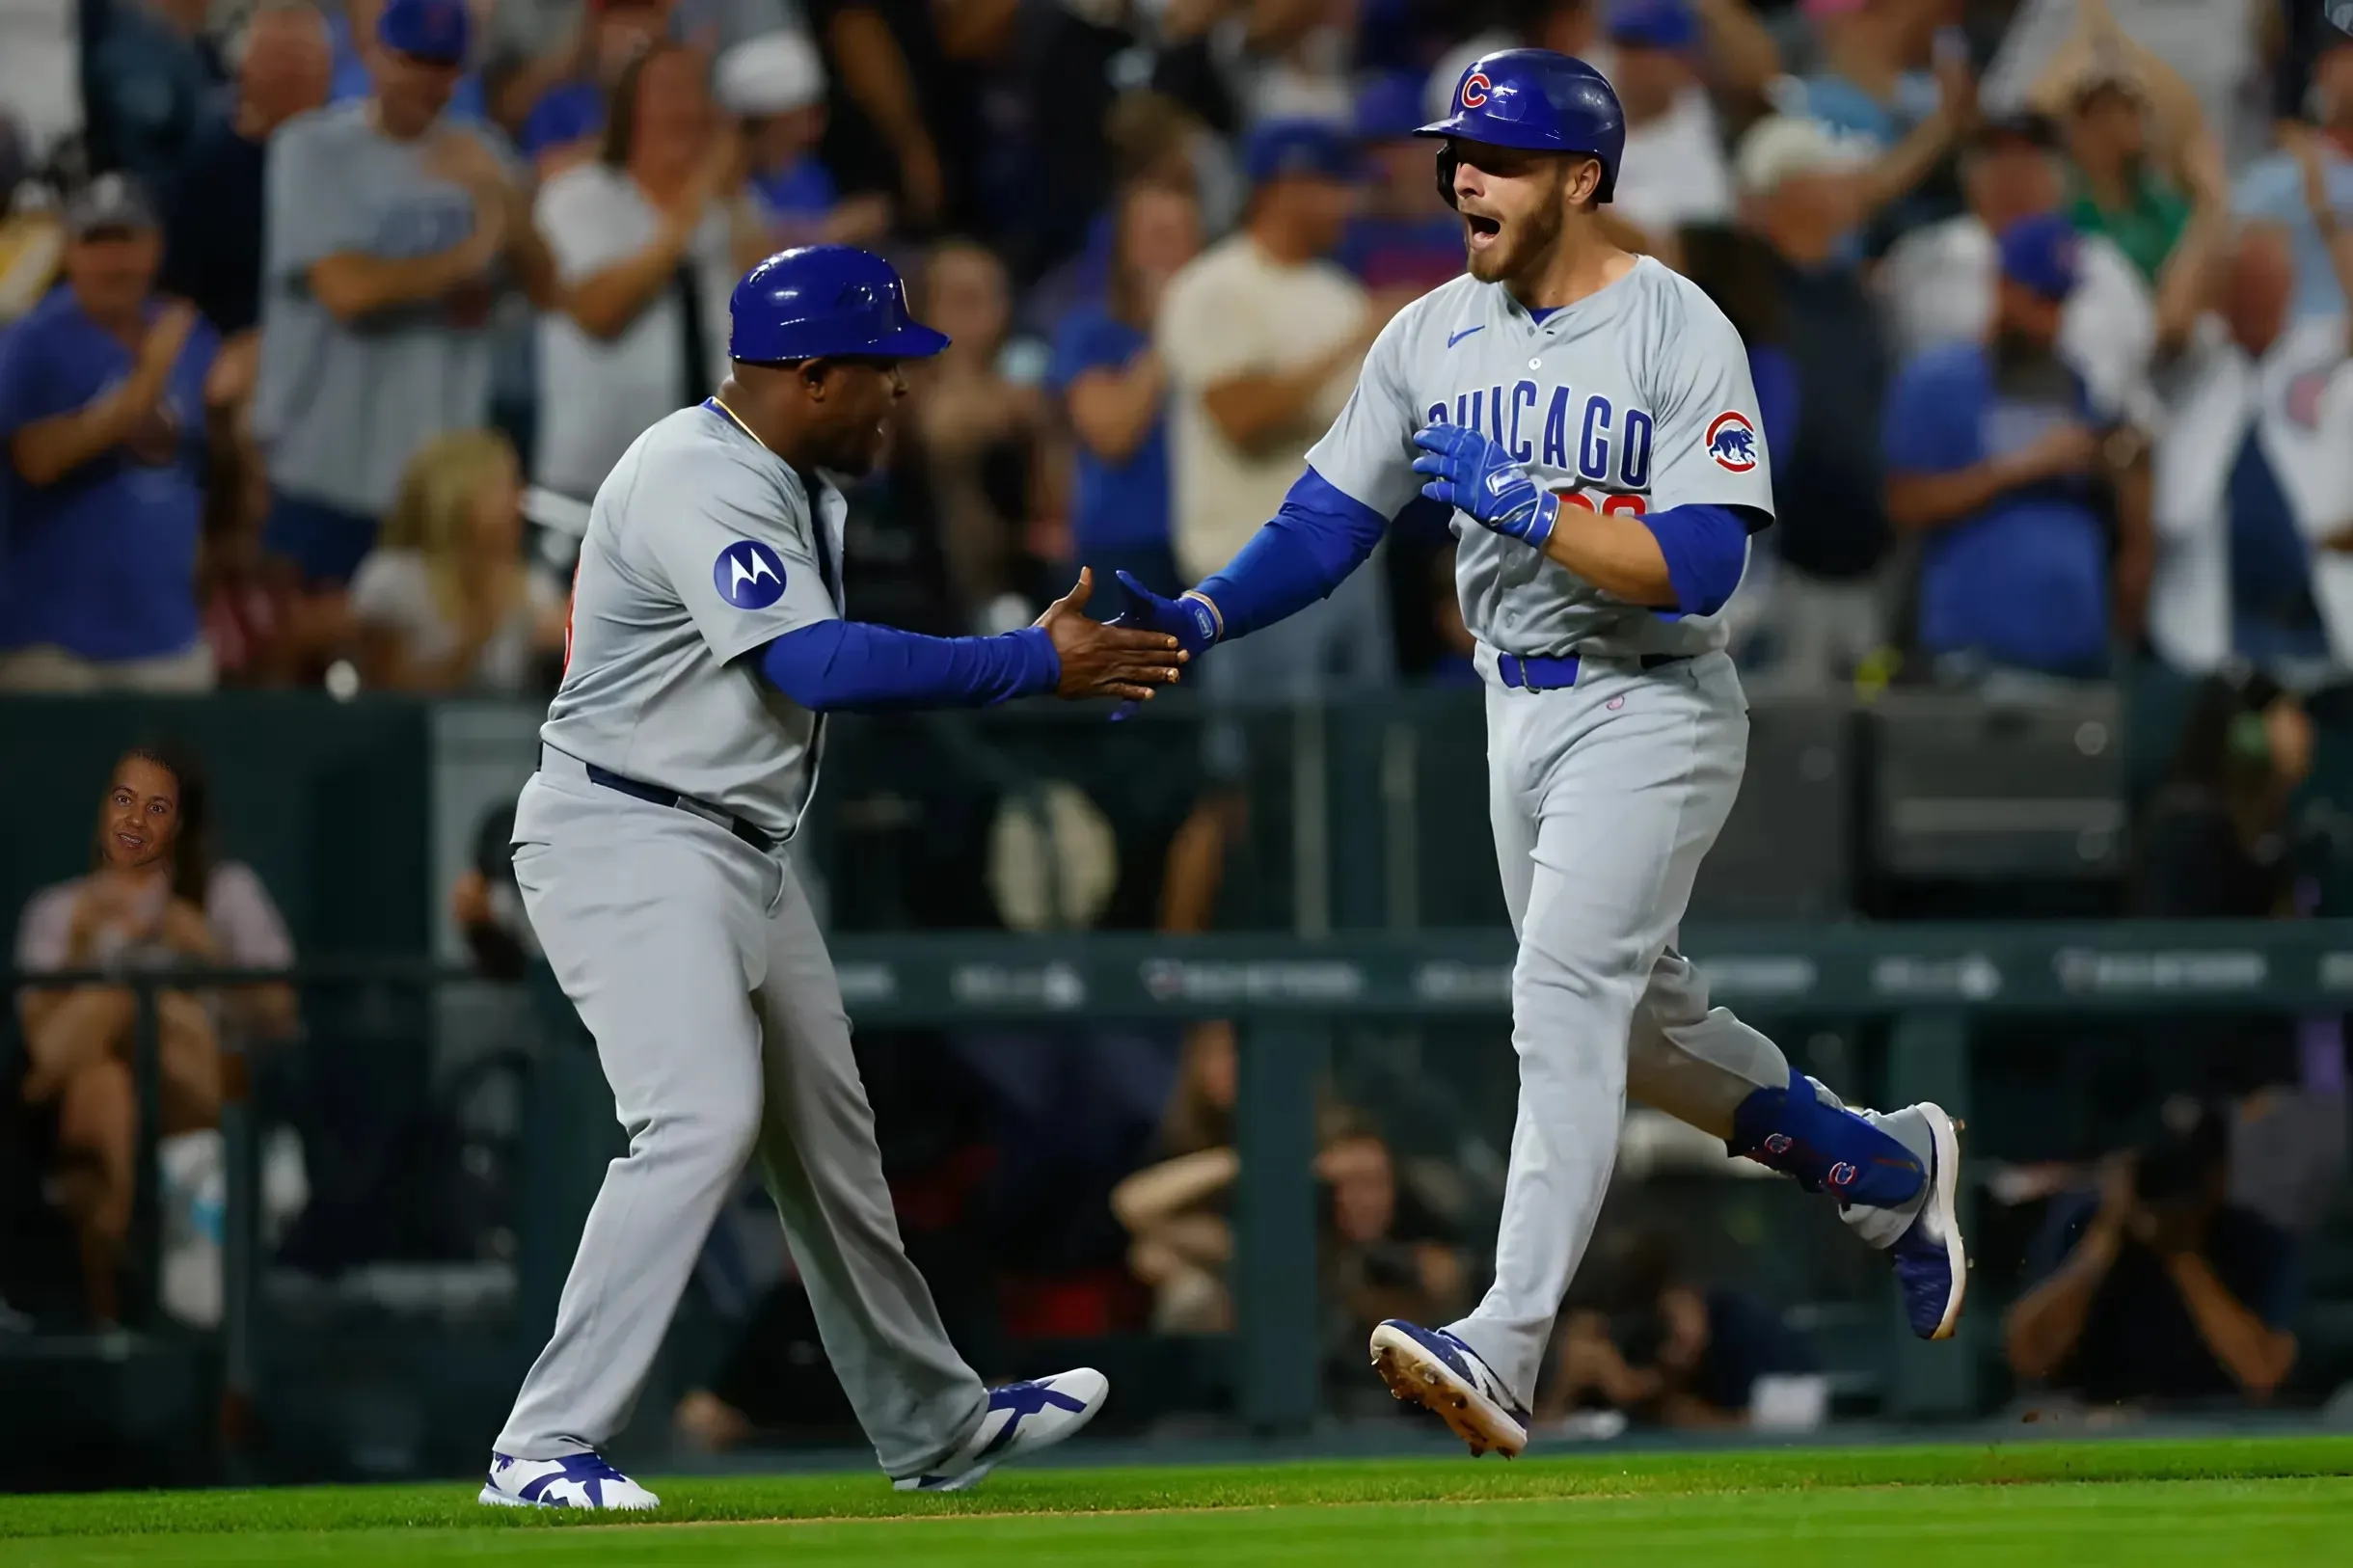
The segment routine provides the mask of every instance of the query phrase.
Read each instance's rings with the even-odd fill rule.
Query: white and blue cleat
[[[1108,1396],[1108,1379],[1096,1369],[1083,1367],[1042,1378],[1013,1383],[989,1390],[983,1419],[970,1436],[949,1456],[925,1473],[893,1480],[899,1491],[956,1492],[973,1486],[999,1464],[1032,1454],[1074,1435],[1101,1409]]]
[[[1495,1450],[1511,1459],[1527,1447],[1529,1414],[1471,1346],[1446,1331],[1426,1329],[1400,1319],[1390,1319],[1377,1326],[1370,1338],[1371,1362],[1395,1397],[1437,1414],[1469,1446],[1474,1458]]]
[[[1940,1340],[1952,1338],[1961,1311],[1967,1283],[1968,1263],[1957,1209],[1960,1164],[1959,1123],[1934,1103],[1922,1103],[1889,1115],[1882,1125],[1893,1137],[1925,1155],[1928,1176],[1920,1207],[1909,1225],[1887,1249],[1894,1264],[1910,1328],[1922,1339]]]
[[[659,1506],[659,1498],[610,1466],[599,1454],[589,1451],[551,1460],[521,1459],[496,1453],[477,1501],[486,1505],[520,1507],[646,1510]]]

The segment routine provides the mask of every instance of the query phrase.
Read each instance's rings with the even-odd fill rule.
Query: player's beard
[[[1498,283],[1529,274],[1539,268],[1560,238],[1565,226],[1565,202],[1547,202],[1521,215],[1504,221],[1497,243],[1479,251],[1467,251],[1467,267],[1473,277],[1482,283]]]

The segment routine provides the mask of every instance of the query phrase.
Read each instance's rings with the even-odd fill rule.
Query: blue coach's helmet
[[[756,364],[781,364],[824,358],[856,356],[889,359],[926,358],[949,346],[949,337],[912,320],[900,274],[883,258],[852,246],[823,245],[782,251],[757,264],[740,281],[730,299],[730,359]]]
[[[1490,53],[1474,62],[1457,85],[1448,118],[1419,127],[1416,136],[1450,138],[1537,151],[1582,154],[1596,158],[1603,168],[1595,201],[1609,203],[1624,150],[1626,116],[1613,90],[1602,74],[1581,60],[1547,49],[1518,48]],[[1450,167],[1445,183],[1451,202]]]

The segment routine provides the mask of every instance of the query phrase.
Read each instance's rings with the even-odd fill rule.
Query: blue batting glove
[[[1413,439],[1424,451],[1412,465],[1415,472],[1431,477],[1421,490],[1425,497],[1459,509],[1490,528],[1541,552],[1554,531],[1559,512],[1559,497],[1544,489],[1513,460],[1507,450],[1484,434],[1466,426],[1439,423],[1422,428]]]
[[[1220,638],[1223,624],[1213,607],[1205,600],[1188,595],[1171,600],[1148,588],[1124,569],[1114,574],[1127,601],[1124,609],[1108,624],[1149,629],[1176,636],[1181,650],[1196,659]],[[1120,704],[1110,716],[1113,722],[1124,720],[1140,710],[1141,704],[1132,699]]]
[[[1196,658],[1220,639],[1222,625],[1216,609],[1204,599],[1189,595],[1171,600],[1152,591],[1123,569],[1115,575],[1126,597],[1126,608],[1109,624],[1147,629],[1176,636],[1181,650]]]

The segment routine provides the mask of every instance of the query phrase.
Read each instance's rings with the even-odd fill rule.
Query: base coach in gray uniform
[[[758,1159],[834,1368],[884,1469],[901,1489],[959,1490],[999,1463],[1069,1436],[1101,1407],[1108,1382],[1089,1367],[990,1391],[950,1344],[924,1281],[903,1253],[834,970],[784,850],[815,788],[825,713],[988,704],[1034,693],[1143,699],[1176,678],[1183,654],[1166,633],[1097,625],[1083,614],[1089,578],[1028,629],[993,637],[932,638],[844,619],[840,582],[845,501],[825,475],[870,473],[906,386],[899,362],[936,354],[948,339],[908,318],[901,280],[882,259],[841,246],[775,255],[744,277],[731,299],[731,374],[712,399],[657,422],[628,449],[596,494],[576,577],[566,672],[544,727],[541,768],[518,800],[514,868],[534,933],[594,1040],[632,1146],[608,1171],[560,1301],[554,1336],[527,1376],[497,1446],[480,1500],[491,1504],[646,1508],[658,1502],[597,1451],[624,1427],[715,1215],[748,1161]]]

